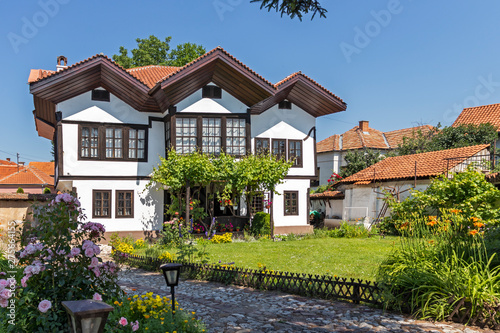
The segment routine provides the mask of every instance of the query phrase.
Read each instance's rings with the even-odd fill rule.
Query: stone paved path
[[[382,311],[383,310],[341,302],[337,302],[308,298],[276,292],[263,291],[202,281],[183,280],[175,290],[177,300],[184,309],[196,312],[197,316],[205,322],[209,332],[354,332],[419,332],[452,333],[495,332],[491,330],[485,330],[475,327],[466,327],[455,323],[441,322],[435,323],[411,319],[410,317]],[[119,285],[129,294],[143,294],[147,292],[152,292],[164,296],[170,295],[170,289],[166,285],[163,276],[159,273],[147,272],[139,269],[131,268],[120,273]]]

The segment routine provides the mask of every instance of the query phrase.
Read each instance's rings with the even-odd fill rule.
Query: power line
[[[36,156],[25,154],[23,154],[19,153],[19,156],[26,160],[31,161],[35,161],[44,160],[47,158],[44,158]],[[4,153],[11,156],[17,157],[18,153],[14,153],[5,151],[4,150],[0,150],[0,152]],[[28,156],[35,158],[36,159],[29,158]]]

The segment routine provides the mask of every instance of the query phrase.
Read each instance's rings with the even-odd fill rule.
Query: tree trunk
[[[186,222],[185,220],[186,225],[188,225],[190,218],[190,190],[191,190],[190,186],[190,182],[191,181],[187,180],[186,185]]]
[[[274,239],[274,220],[273,215],[274,209],[274,205],[271,205],[270,210],[270,219],[271,235],[271,239],[275,240]],[[271,191],[270,196],[270,201],[273,202],[274,202],[274,191]]]

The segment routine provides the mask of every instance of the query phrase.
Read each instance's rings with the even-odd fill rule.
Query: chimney
[[[64,69],[68,67],[67,64],[67,58],[61,55],[57,59],[57,65],[56,67],[57,71],[63,70]]]
[[[369,125],[368,126],[369,122],[368,121],[362,120],[363,121],[359,121],[359,127],[363,132],[368,131]]]
[[[25,164],[25,162],[19,162],[19,165],[24,166]]]
[[[11,160],[10,158],[6,158],[6,159],[9,163]]]

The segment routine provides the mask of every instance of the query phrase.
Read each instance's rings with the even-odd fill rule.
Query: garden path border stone
[[[226,285],[204,281],[182,280],[176,288],[176,299],[183,309],[196,312],[196,316],[204,321],[209,332],[277,332],[281,333],[290,332],[408,332],[470,333],[477,332],[483,333],[496,331],[446,322],[432,322],[415,320],[408,316],[393,313],[362,305],[303,297],[279,292],[257,290],[250,288]],[[127,294],[143,294],[150,292],[164,296],[170,296],[170,291],[160,273],[150,272],[135,268],[125,268],[119,275],[119,284]]]

